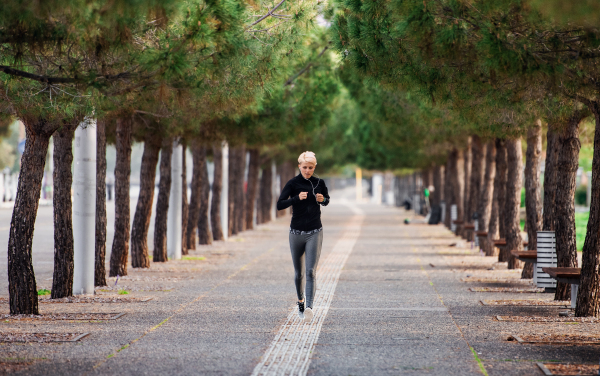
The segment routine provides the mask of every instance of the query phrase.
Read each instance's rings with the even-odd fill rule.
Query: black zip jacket
[[[290,227],[295,230],[304,231],[309,231],[321,228],[321,211],[319,205],[326,206],[330,203],[330,197],[326,186],[324,180],[312,176],[309,181],[299,174],[287,182],[280,195],[277,205],[277,210],[284,210],[292,206],[293,210],[292,218]],[[324,200],[321,204],[316,201],[316,194],[319,193],[324,196]],[[302,192],[308,192],[307,198],[301,201],[298,195]]]

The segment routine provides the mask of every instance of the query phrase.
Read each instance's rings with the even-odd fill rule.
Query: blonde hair
[[[308,163],[313,163],[316,165],[317,165],[317,161],[315,153],[311,151],[307,151],[300,154],[300,156],[298,158],[298,163],[300,164],[305,162]]]

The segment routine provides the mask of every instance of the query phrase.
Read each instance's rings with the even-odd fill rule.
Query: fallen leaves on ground
[[[473,287],[468,290],[475,292],[495,292],[518,293],[543,293],[545,290],[542,288],[519,288],[497,287]]]
[[[487,299],[481,301],[483,305],[496,306],[561,306],[570,305],[570,301],[540,300],[542,299],[529,299],[517,300],[513,299],[497,300],[493,300]]]
[[[36,342],[40,343],[51,342],[57,342],[72,341],[84,333],[0,333],[0,343],[7,342]]]
[[[555,375],[571,376],[582,375],[598,375],[599,365],[589,364],[565,364],[547,363],[543,365]]]
[[[554,344],[573,344],[577,345],[592,344],[600,344],[600,335],[590,335],[568,334],[554,334],[544,333],[542,334],[526,334],[515,336],[511,336],[515,339],[520,337],[522,343]]]
[[[8,314],[0,315],[0,320],[21,321],[41,321],[64,320],[112,320],[121,314],[117,313],[57,313],[55,314],[27,315],[10,315]]]

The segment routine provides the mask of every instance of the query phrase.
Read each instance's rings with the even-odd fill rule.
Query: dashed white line
[[[260,362],[255,368],[251,376],[276,375],[306,375],[310,362],[312,353],[317,342],[324,321],[327,315],[342,269],[354,247],[360,232],[360,227],[364,219],[364,213],[360,209],[342,202],[350,207],[354,213],[342,236],[334,246],[330,254],[318,267],[317,291],[315,296],[314,305],[315,315],[311,323],[305,323],[298,318],[295,305],[290,311],[286,321],[281,327],[270,346],[262,357]]]

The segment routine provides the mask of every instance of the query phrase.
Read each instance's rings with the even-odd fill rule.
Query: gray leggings
[[[312,307],[314,297],[316,290],[316,273],[321,251],[323,236],[323,230],[315,233],[309,234],[298,235],[290,233],[289,238],[292,259],[295,271],[295,283],[298,299],[301,300],[304,298],[304,285],[305,277],[304,270],[306,270],[306,307]]]

